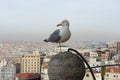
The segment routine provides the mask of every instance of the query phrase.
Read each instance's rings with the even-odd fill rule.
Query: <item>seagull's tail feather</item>
[[[50,42],[46,39],[45,39],[42,41],[48,42]]]

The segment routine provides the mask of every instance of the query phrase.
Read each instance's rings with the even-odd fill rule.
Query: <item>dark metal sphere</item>
[[[82,80],[85,74],[85,66],[83,62],[77,55],[70,52],[64,52],[60,53],[52,57],[48,64],[48,72],[49,80]]]

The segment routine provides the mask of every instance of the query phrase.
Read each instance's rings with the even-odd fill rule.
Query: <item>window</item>
[[[115,76],[118,77],[118,75]]]
[[[115,77],[115,75],[112,76]]]
[[[86,74],[86,77],[89,77],[89,74]]]
[[[106,74],[107,77],[109,77],[109,74]]]

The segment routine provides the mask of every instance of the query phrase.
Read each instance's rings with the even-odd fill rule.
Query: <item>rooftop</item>
[[[16,74],[15,76],[20,78],[23,79],[31,79],[40,78],[40,74],[38,73],[18,73],[20,74]]]

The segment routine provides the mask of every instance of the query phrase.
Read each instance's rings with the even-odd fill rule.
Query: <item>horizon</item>
[[[84,1],[82,0],[73,0],[75,1],[69,0],[64,0],[58,1],[52,0],[54,1],[40,0],[22,0],[18,1],[14,0],[6,0],[4,1],[0,1],[0,18],[0,41],[18,41],[22,40],[35,41],[41,41],[49,36],[53,31],[57,29],[56,26],[59,23],[64,19],[68,19],[70,23],[70,28],[72,35],[70,40],[68,41],[77,41],[103,41],[116,40],[120,40],[120,23],[119,25],[120,17],[120,4],[119,6],[120,2],[119,0],[112,1],[114,0],[99,0],[101,1],[91,0]]]

